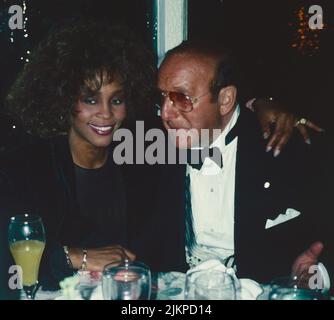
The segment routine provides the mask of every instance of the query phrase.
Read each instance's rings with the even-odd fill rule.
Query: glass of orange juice
[[[41,219],[38,215],[24,214],[12,217],[9,224],[8,237],[9,247],[16,264],[21,267],[22,273],[21,279],[24,291],[25,291],[27,299],[32,300],[34,299],[38,286],[38,275],[40,262],[45,246],[45,233],[43,224]]]

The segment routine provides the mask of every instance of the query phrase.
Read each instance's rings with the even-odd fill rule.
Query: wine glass
[[[200,270],[196,271],[187,273],[185,287],[185,300],[236,300],[236,288],[234,279],[231,275],[226,272],[215,270]]]
[[[127,260],[106,265],[103,272],[102,281],[103,296],[105,300],[149,300],[151,293],[151,273],[149,268],[144,264],[140,262],[134,262]]]
[[[45,233],[43,224],[41,218],[36,215],[25,214],[12,217],[9,224],[8,237],[9,247],[16,264],[21,267],[22,271],[22,279],[21,279],[24,291],[28,300],[34,300],[38,285],[38,275],[40,262],[45,246]]]

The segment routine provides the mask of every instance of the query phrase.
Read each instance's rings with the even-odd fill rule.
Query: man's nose
[[[168,121],[177,118],[179,114],[179,112],[178,110],[173,103],[169,98],[166,98],[162,106],[161,118],[166,121]]]

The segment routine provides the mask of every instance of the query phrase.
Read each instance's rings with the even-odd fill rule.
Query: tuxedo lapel
[[[234,214],[235,222],[234,226],[235,244],[235,262],[238,267],[238,271],[242,272],[239,266],[247,265],[249,268],[249,263],[252,259],[263,238],[265,216],[266,210],[266,190],[263,186],[268,178],[265,157],[265,145],[259,142],[263,141],[260,128],[258,126],[253,114],[249,114],[247,110],[241,110],[237,124],[237,130],[238,140],[236,164],[235,191],[235,210]]]

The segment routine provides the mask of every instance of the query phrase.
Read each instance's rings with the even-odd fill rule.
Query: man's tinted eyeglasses
[[[157,105],[157,106],[160,110],[164,104],[166,98],[168,97],[168,98],[177,109],[182,112],[191,112],[193,109],[193,105],[202,97],[206,95],[211,92],[207,92],[195,98],[193,98],[180,92],[172,91],[159,91],[158,95],[160,100]]]

